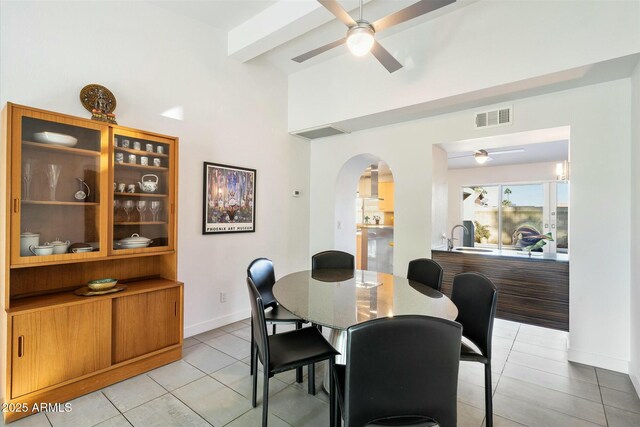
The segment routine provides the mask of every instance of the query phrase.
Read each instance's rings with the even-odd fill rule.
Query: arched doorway
[[[335,203],[334,208],[336,224],[334,239],[336,249],[343,250],[356,255],[360,268],[393,273],[393,230],[394,222],[393,199],[393,175],[387,163],[374,154],[364,153],[347,160],[341,169],[336,180]],[[366,182],[370,185],[372,164],[377,171],[378,192],[375,198],[363,186]],[[363,249],[363,230],[365,234],[365,240],[366,254]],[[369,216],[369,224],[364,224],[364,216]],[[377,225],[374,217],[380,217]],[[366,197],[368,201],[363,205],[363,201]],[[381,189],[384,197],[380,197]]]
[[[359,179],[356,198],[356,265],[358,269],[369,270],[393,274],[394,216],[394,200],[393,196],[394,188],[393,175],[388,165],[383,161],[378,161],[366,168]]]

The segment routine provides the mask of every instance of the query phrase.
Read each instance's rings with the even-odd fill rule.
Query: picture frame
[[[255,224],[256,206],[255,202],[256,180],[256,170],[247,168],[208,162],[204,162],[203,173],[203,219],[202,234],[217,234],[251,232],[255,232]]]

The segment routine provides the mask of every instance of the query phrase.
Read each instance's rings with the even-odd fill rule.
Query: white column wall
[[[280,71],[257,62],[243,64],[227,57],[226,33],[145,2],[2,2],[1,6],[0,61],[0,103],[12,102],[84,117],[91,116],[79,103],[79,91],[85,84],[98,83],[109,88],[117,98],[116,119],[123,125],[180,137],[179,177],[178,276],[185,284],[185,337],[249,316],[249,308],[245,278],[247,264],[257,256],[273,258],[278,276],[307,267],[309,205],[309,143],[287,134],[287,78]],[[256,232],[224,235],[202,235],[203,161],[257,168]],[[185,114],[182,121],[162,117],[160,113],[179,106]],[[226,292],[228,302],[220,303],[219,292]],[[301,190],[301,198],[292,198],[293,189]]]
[[[404,274],[409,260],[430,254],[432,238],[432,144],[563,126],[571,127],[570,157],[572,161],[570,228],[571,243],[570,334],[570,360],[627,372],[629,357],[629,338],[630,204],[631,180],[629,159],[630,147],[630,79],[616,81],[535,97],[513,101],[515,123],[511,126],[473,131],[473,111],[463,111],[311,142],[311,251],[332,246],[335,231],[333,222],[336,178],[343,164],[360,153],[372,153],[388,163],[394,174],[395,194],[394,270],[396,274]]]
[[[631,210],[631,257],[630,308],[631,314],[630,329],[630,337],[631,352],[629,373],[636,390],[640,396],[640,261],[640,237],[639,233],[640,227],[640,63],[635,69],[632,78],[632,106],[631,110],[632,132],[632,148],[630,157],[632,172],[631,201],[632,205]]]

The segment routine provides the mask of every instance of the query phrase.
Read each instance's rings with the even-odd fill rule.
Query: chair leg
[[[267,427],[268,413],[268,406],[269,384],[269,375],[267,372],[266,368],[265,368],[263,388],[263,402],[262,423],[262,427]]]
[[[250,329],[251,335],[250,334],[251,340],[251,344],[250,365],[250,375],[254,375],[256,362],[254,358],[254,348],[255,344],[254,340],[253,321],[253,319],[251,319],[251,331]]]
[[[485,427],[493,427],[492,397],[492,391],[491,368],[491,364],[489,363],[485,365],[485,404],[486,420]]]
[[[331,357],[329,360],[329,370],[330,384],[329,389],[330,411],[330,427],[337,427],[336,404],[335,397],[336,395],[334,373],[335,361],[335,357]]]
[[[275,336],[276,332],[276,325],[274,322],[272,325],[272,332]]]
[[[308,394],[314,395],[316,394],[315,387],[315,363],[314,365],[313,363],[308,365]]]
[[[298,383],[302,383],[303,381],[303,369],[302,367],[298,367],[297,369],[296,367],[296,382]],[[301,329],[302,327],[302,323],[300,322],[296,322],[296,330]]]
[[[255,373],[252,377],[253,381],[252,388],[252,406],[254,409],[257,405],[256,399],[257,391],[257,382],[258,378],[257,365],[257,346],[256,346],[252,344],[252,356],[256,361],[256,369]]]

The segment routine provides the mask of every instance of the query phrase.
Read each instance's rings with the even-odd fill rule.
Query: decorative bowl
[[[38,132],[34,134],[34,139],[38,142],[46,144],[59,145],[68,147],[72,147],[76,145],[78,141],[76,138],[69,135],[51,132]]]
[[[131,237],[124,238],[116,242],[116,243],[120,248],[125,249],[141,248],[148,247],[154,240],[141,236],[140,237],[137,233],[133,233]]]
[[[87,286],[94,291],[102,291],[110,289],[114,287],[117,283],[117,279],[107,278],[95,280],[88,282]]]

